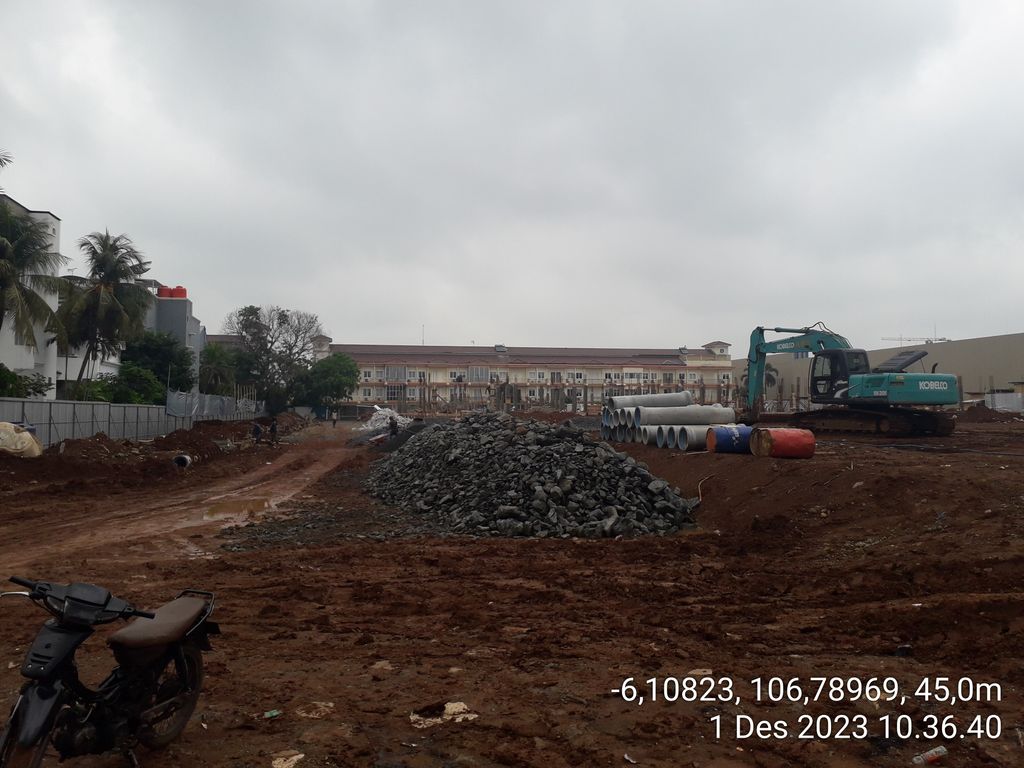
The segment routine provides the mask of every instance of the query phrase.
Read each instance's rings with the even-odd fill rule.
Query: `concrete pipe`
[[[627,426],[626,410],[624,408],[620,408],[615,411],[617,420],[615,425]]]
[[[641,427],[644,435],[644,443],[647,445],[656,445],[657,441],[658,425],[647,425]]]
[[[662,425],[658,425],[656,428],[656,445],[659,449],[665,447],[666,427]]]
[[[606,424],[602,424],[600,430],[600,435],[601,439],[607,441],[610,435],[610,428]]]
[[[640,406],[662,407],[685,406],[693,403],[693,394],[689,392],[641,395],[626,395],[607,397],[606,404],[613,409]]]
[[[625,438],[626,428],[624,424],[618,424],[614,429],[614,438],[616,442],[623,442]]]
[[[708,426],[702,425],[693,426],[691,425],[679,425],[676,430],[677,444],[680,450],[687,451],[702,451],[706,450],[706,438]],[[727,425],[709,425],[712,426],[729,426]]]
[[[629,443],[635,442],[636,434],[636,428],[632,426],[626,426],[626,437],[625,441]]]
[[[669,449],[676,449],[678,445],[677,425],[668,424],[670,425],[665,425],[665,447]]]
[[[661,407],[657,408],[641,406],[637,406],[632,409],[634,424],[689,425],[700,425],[721,424],[735,421],[735,409],[718,406],[689,405],[680,407]]]

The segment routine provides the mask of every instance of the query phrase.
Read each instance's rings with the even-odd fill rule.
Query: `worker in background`
[[[270,437],[270,441],[273,446],[276,446],[278,443],[278,425],[276,417],[273,417],[269,429]]]
[[[332,424],[332,428],[336,428],[337,421],[338,415],[337,411],[332,411],[331,414]]]
[[[392,415],[389,419],[389,433],[392,438],[397,437],[399,430],[398,423],[396,417]]]
[[[262,428],[258,422],[253,422],[251,434],[255,444],[258,445],[260,444],[262,433]]]

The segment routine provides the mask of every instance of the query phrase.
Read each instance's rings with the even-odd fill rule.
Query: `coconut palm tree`
[[[0,149],[0,170],[10,164],[13,160],[12,156]],[[2,187],[0,187],[0,193],[3,193],[4,191]]]
[[[210,394],[229,395],[233,393],[235,382],[235,371],[236,357],[229,348],[216,344],[208,344],[203,350],[200,356],[199,380],[200,384],[200,391]]]
[[[55,315],[42,293],[57,293],[62,281],[55,273],[66,262],[66,258],[51,250],[51,243],[44,224],[12,211],[4,204],[0,202],[0,331],[9,319],[23,343],[33,348],[38,346],[40,340],[36,336],[35,327],[40,324],[50,329],[54,325]]]
[[[777,382],[778,370],[770,363],[766,363],[764,373],[764,389],[768,389],[774,387]],[[748,387],[748,374],[744,373],[741,377],[737,391],[737,397],[742,400],[747,399]]]
[[[77,242],[89,265],[88,276],[74,276],[66,278],[72,287],[67,296],[69,304],[66,311],[67,339],[71,346],[84,346],[83,362],[76,380],[80,383],[90,360],[119,353],[124,342],[142,336],[145,313],[154,298],[149,290],[136,281],[148,271],[150,262],[144,260],[128,236],[124,234],[114,236],[106,231],[92,233]]]

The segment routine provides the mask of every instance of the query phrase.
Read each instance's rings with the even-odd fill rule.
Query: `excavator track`
[[[894,437],[905,437],[925,435],[942,436],[952,434],[956,424],[955,419],[950,415],[940,412],[901,408],[882,409],[825,408],[819,410],[773,415],[772,421],[783,420],[795,426],[817,432],[845,432],[867,434],[878,434]]]

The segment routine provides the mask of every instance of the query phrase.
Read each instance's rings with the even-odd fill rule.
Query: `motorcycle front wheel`
[[[203,681],[203,661],[201,651],[192,645],[185,645],[181,648],[184,671],[179,669],[179,664],[173,658],[168,661],[160,672],[147,706],[148,711],[158,710],[158,714],[145,722],[138,735],[140,743],[152,750],[163,749],[180,736],[196,708]]]
[[[0,768],[39,768],[46,753],[49,739],[49,733],[44,733],[37,744],[31,747],[23,747],[17,743],[18,726],[20,719],[16,709],[8,721],[4,730],[0,736]]]

